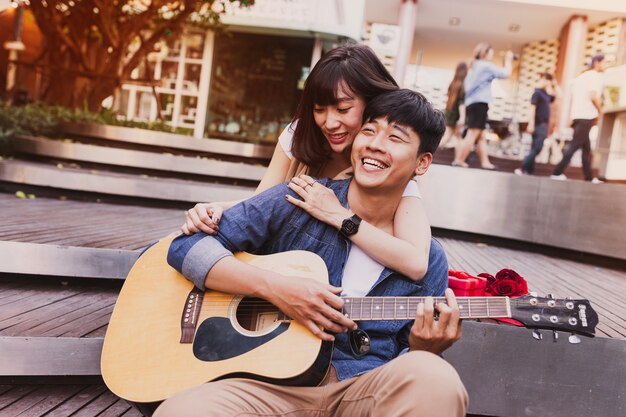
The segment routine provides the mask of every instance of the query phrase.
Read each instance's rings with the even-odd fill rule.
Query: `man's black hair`
[[[591,58],[589,67],[592,69],[595,63],[603,61],[605,59],[605,55],[603,53],[599,52],[594,55]]]
[[[418,134],[420,141],[418,153],[430,152],[434,154],[445,131],[445,120],[443,112],[434,108],[430,102],[420,93],[407,89],[400,89],[378,95],[367,104],[363,114],[363,124],[382,117],[386,118],[388,122],[410,127]]]
[[[544,72],[540,74],[540,77],[549,81],[552,81],[553,79],[553,75],[551,73],[547,72]]]

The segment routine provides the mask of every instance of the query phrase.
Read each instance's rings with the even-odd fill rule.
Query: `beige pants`
[[[340,417],[394,417],[399,416],[426,417],[440,417],[465,416],[468,400],[467,393],[454,368],[438,356],[421,350],[404,354],[385,365],[358,377],[317,387],[285,387],[247,379],[229,379],[204,384],[184,391],[165,401],[155,412],[154,417],[205,417],[209,416],[232,417],[239,416]]]

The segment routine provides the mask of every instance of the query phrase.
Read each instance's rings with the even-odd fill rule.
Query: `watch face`
[[[349,234],[353,234],[356,232],[357,228],[355,224],[353,222],[349,221],[350,222],[346,222],[345,229],[346,233]]]
[[[349,236],[355,234],[358,230],[358,225],[354,223],[351,219],[345,219],[342,225],[342,231],[345,235]]]

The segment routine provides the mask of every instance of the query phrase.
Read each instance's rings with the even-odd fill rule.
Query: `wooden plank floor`
[[[143,415],[125,401],[118,398],[102,385],[0,385],[0,416],[7,417],[91,417],[95,416],[104,417],[138,417]]]
[[[184,217],[183,210],[166,209],[43,198],[21,199],[12,194],[0,194],[0,240],[72,246],[81,246],[99,248],[138,249],[148,245],[178,229],[182,224]]]
[[[19,278],[15,279],[5,278],[0,284],[0,336],[11,336],[34,337],[40,336],[53,337],[104,337],[106,330],[119,290],[118,286],[108,286],[88,285],[51,279],[47,282],[34,282],[30,280],[26,282]]]

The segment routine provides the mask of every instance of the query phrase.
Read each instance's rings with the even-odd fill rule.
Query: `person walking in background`
[[[551,176],[552,179],[563,180],[568,179],[563,173],[570,162],[572,157],[577,150],[582,148],[582,167],[585,180],[597,183],[602,182],[593,176],[591,166],[591,147],[589,133],[592,127],[598,120],[602,113],[601,96],[603,86],[604,54],[598,53],[592,57],[589,69],[574,79],[572,89],[570,119],[572,120],[573,134],[572,140],[561,161],[557,164]]]
[[[440,148],[449,148],[455,146],[448,143],[458,133],[458,129],[462,127],[465,123],[464,88],[464,80],[468,71],[468,65],[464,62],[459,62],[456,67],[454,76],[448,88],[448,97],[445,111],[446,129],[440,144]]]
[[[533,174],[535,166],[535,158],[541,152],[545,140],[548,134],[548,126],[550,119],[550,106],[559,92],[559,88],[552,75],[548,73],[543,73],[540,78],[538,87],[535,90],[531,98],[531,113],[528,125],[526,131],[532,135],[532,146],[530,151],[521,164],[521,168],[517,168],[514,172],[517,175]]]
[[[485,169],[495,169],[494,165],[489,161],[485,139],[480,136],[486,125],[489,104],[492,100],[491,93],[491,82],[497,78],[508,78],[511,74],[514,55],[510,50],[505,53],[503,68],[493,64],[494,50],[488,43],[479,43],[474,50],[473,60],[470,64],[468,74],[464,81],[466,120],[468,130],[462,140],[457,144],[453,166],[467,167],[466,159],[472,151],[472,147],[476,144],[476,151],[480,160],[481,167]]]

